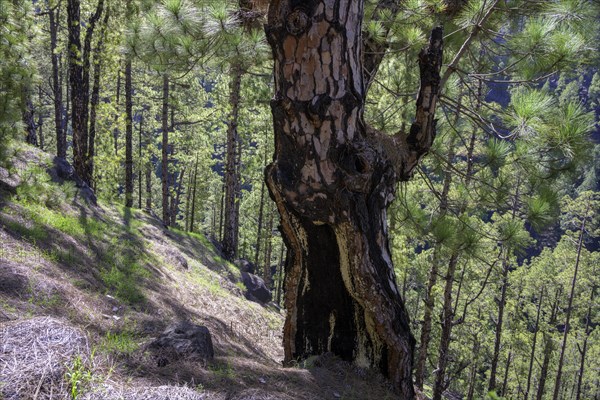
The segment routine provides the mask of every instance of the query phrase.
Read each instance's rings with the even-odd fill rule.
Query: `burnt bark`
[[[413,399],[412,369],[415,340],[410,332],[408,315],[396,285],[388,242],[386,211],[394,197],[396,183],[410,177],[420,157],[428,151],[435,135],[434,116],[441,63],[442,29],[434,29],[429,48],[420,54],[421,87],[417,101],[417,116],[409,134],[392,137],[367,128],[362,117],[366,94],[363,74],[361,33],[363,2],[325,0],[302,3],[273,0],[270,5],[266,33],[274,55],[275,95],[271,103],[275,135],[275,156],[265,173],[270,194],[276,203],[281,217],[281,230],[288,252],[285,283],[285,305],[287,313],[284,329],[285,362],[289,363],[316,354],[331,352],[360,366],[377,368],[389,378],[403,399]]]

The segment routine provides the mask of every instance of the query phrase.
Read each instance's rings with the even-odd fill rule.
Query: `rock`
[[[214,351],[211,336],[208,328],[183,321],[170,326],[156,339],[148,345],[148,349],[155,353],[158,366],[162,367],[174,361],[182,359],[199,359],[203,361],[211,361],[214,357]]]
[[[255,265],[251,262],[247,260],[243,259],[238,259],[234,261],[234,263],[240,270],[240,271],[252,274],[256,273],[255,272]]]
[[[65,159],[55,156],[53,160],[53,166],[47,170],[53,182],[62,184],[66,181],[73,181],[79,190],[79,192],[88,204],[97,205],[97,199],[93,191],[76,173],[73,167]]]
[[[247,289],[245,294],[247,299],[253,301],[261,303],[267,303],[272,300],[272,296],[270,291],[267,287],[262,278],[250,273],[242,272],[241,274],[243,282]]]

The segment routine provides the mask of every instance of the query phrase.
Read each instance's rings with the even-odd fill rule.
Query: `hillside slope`
[[[373,372],[360,370],[327,355],[313,359],[295,368],[282,368],[281,331],[283,316],[275,307],[265,307],[244,299],[239,269],[222,259],[204,236],[166,229],[157,218],[143,211],[105,204],[94,205],[84,199],[90,196],[70,181],[54,183],[47,171],[53,168],[52,157],[34,148],[22,147],[15,150],[9,167],[0,170],[0,398],[9,399],[278,399],[350,399],[393,398],[383,380]],[[169,325],[182,320],[205,326],[211,331],[215,352],[214,361],[203,362],[186,359],[170,362],[161,367],[146,346]]]

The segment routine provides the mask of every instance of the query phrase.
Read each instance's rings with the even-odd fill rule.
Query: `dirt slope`
[[[93,205],[86,203],[72,182],[54,183],[45,171],[53,166],[51,156],[29,147],[16,149],[10,168],[0,168],[0,306],[0,399],[344,399],[378,399],[393,398],[384,381],[375,373],[358,369],[327,355],[313,359],[295,368],[282,368],[281,331],[283,316],[275,307],[266,307],[247,301],[243,296],[237,268],[221,259],[204,236],[165,229],[157,218],[144,211],[106,204]],[[210,328],[216,357],[212,362],[176,361],[160,368],[144,346],[171,324],[182,319]]]

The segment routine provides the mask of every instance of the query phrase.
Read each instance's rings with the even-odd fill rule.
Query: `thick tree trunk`
[[[67,144],[66,137],[66,131],[64,117],[65,112],[62,100],[62,86],[60,76],[59,59],[60,55],[56,52],[58,41],[58,23],[60,3],[54,8],[49,10],[50,52],[51,50],[52,81],[54,116],[56,136],[57,152],[57,157],[66,159]]]
[[[75,172],[85,181],[86,173],[86,168],[87,146],[88,142],[87,133],[87,118],[86,114],[87,104],[87,97],[84,92],[85,87],[84,82],[84,70],[82,57],[83,51],[80,35],[81,28],[80,13],[80,0],[68,0],[67,7],[69,70],[70,96],[71,98],[71,119],[73,134],[73,164]]]
[[[194,232],[194,227],[196,208],[196,200],[197,186],[198,164],[198,157],[197,155],[194,170],[193,182],[192,187],[191,211],[190,228],[189,226],[190,231]]]
[[[227,133],[225,178],[225,191],[224,230],[222,242],[223,255],[226,259],[231,261],[235,259],[238,251],[239,200],[239,167],[238,163],[239,157],[239,137],[237,128],[238,122],[240,99],[241,81],[243,72],[240,66],[234,65],[232,68],[232,80],[230,84],[230,95],[229,102],[231,108]]]
[[[161,175],[162,197],[162,213],[163,223],[168,226],[170,222],[169,202],[168,151],[169,142],[168,135],[169,126],[168,121],[169,95],[169,78],[166,72],[163,76],[162,101],[162,112],[161,116],[162,126],[162,137],[161,160]]]
[[[408,316],[396,285],[388,242],[386,211],[393,198],[397,181],[409,178],[420,157],[427,151],[434,138],[434,115],[441,62],[441,29],[434,30],[429,50],[421,53],[421,89],[417,104],[417,117],[408,136],[390,137],[367,128],[362,118],[366,91],[363,77],[361,47],[362,1],[320,0],[296,6],[294,1],[271,1],[266,33],[274,54],[275,96],[271,103],[275,130],[275,159],[266,169],[267,184],[281,216],[282,235],[289,251],[286,266],[284,348],[286,363],[328,351],[364,367],[376,367],[389,377],[403,399],[414,399],[412,376],[414,340],[410,332]]]
[[[179,176],[179,180],[176,186],[175,191],[175,195],[172,199],[171,204],[171,226],[176,226],[177,216],[180,210],[179,208],[181,196],[186,169],[185,165],[181,170]]]

